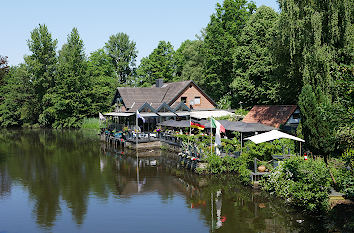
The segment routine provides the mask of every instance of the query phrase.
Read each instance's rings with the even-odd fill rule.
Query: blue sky
[[[31,31],[40,24],[46,24],[53,37],[58,39],[58,50],[65,43],[68,34],[76,26],[84,42],[87,57],[92,52],[103,47],[108,40],[110,35],[120,32],[127,33],[131,40],[135,41],[138,51],[138,63],[141,58],[149,55],[156,46],[160,40],[170,41],[176,50],[184,40],[192,39],[208,24],[210,15],[215,11],[215,4],[223,0],[108,0],[95,1],[89,0],[62,0],[58,1],[50,0],[11,0],[1,5],[1,17],[2,21],[0,39],[0,55],[8,56],[10,65],[16,65],[22,62],[24,54],[30,54],[27,44]],[[277,0],[255,0],[257,6],[266,5],[278,10]]]

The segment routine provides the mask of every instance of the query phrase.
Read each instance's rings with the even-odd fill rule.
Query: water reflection
[[[138,232],[141,225],[141,232],[156,232],[156,227],[162,232],[179,232],[183,231],[206,232],[321,232],[325,230],[323,222],[328,220],[316,219],[300,214],[289,208],[285,208],[283,201],[270,198],[267,194],[242,187],[235,176],[209,177],[201,177],[178,168],[178,163],[173,154],[165,154],[160,151],[149,151],[137,154],[132,152],[111,148],[97,140],[95,133],[76,131],[27,130],[22,131],[1,131],[0,138],[0,203],[11,205],[11,208],[18,212],[25,212],[29,208],[37,227],[30,227],[30,221],[26,232],[55,231],[95,232],[93,223],[102,223],[105,232],[114,232],[117,227],[125,232]],[[16,206],[10,201],[19,195],[18,186],[27,196],[31,204]],[[0,221],[0,231],[16,231],[15,227]],[[119,221],[107,217],[116,215],[125,220]],[[7,211],[0,210],[0,219],[5,215]],[[71,218],[66,218],[66,211],[70,211]],[[163,219],[164,223],[160,224],[158,219]],[[13,223],[19,219],[10,219]],[[98,215],[102,210],[105,215]],[[4,230],[1,225],[7,226]]]

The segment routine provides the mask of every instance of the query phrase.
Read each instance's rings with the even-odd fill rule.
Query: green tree
[[[347,0],[340,1],[336,0],[329,0],[324,2],[307,0],[308,1],[290,1],[280,0],[280,7],[282,11],[278,25],[278,33],[275,45],[274,54],[278,65],[277,69],[282,92],[281,97],[291,103],[293,98],[299,95],[300,91],[299,104],[302,110],[303,124],[303,133],[314,152],[326,156],[333,152],[335,143],[333,138],[340,127],[351,127],[352,123],[353,105],[352,84],[350,84],[353,79],[353,54],[354,48],[353,11],[354,5],[353,1]],[[308,105],[316,100],[314,110],[309,109]],[[312,119],[317,121],[311,124]]]
[[[113,65],[111,57],[105,53],[104,49],[100,49],[90,54],[88,61],[88,71],[90,78],[91,87],[90,98],[92,100],[89,115],[92,116],[97,116],[98,112],[105,112],[109,110],[117,87],[119,83],[116,77],[115,71],[115,67]]]
[[[277,91],[279,87],[273,78],[274,66],[271,55],[270,46],[275,33],[274,27],[277,21],[278,15],[271,7],[262,6],[250,17],[242,31],[239,41],[239,45],[235,47],[233,56],[234,62],[233,80],[230,87],[233,89],[232,108],[238,107],[239,102],[242,101],[243,105],[247,107],[251,107],[256,104],[267,104],[276,102],[277,98]]]
[[[136,49],[136,43],[130,40],[128,35],[124,33],[119,33],[110,36],[109,41],[105,44],[105,49],[107,53],[111,58],[113,64],[118,77],[121,84],[130,83],[133,76],[135,76],[136,68],[135,64],[138,51]]]
[[[52,39],[52,37],[45,25],[40,25],[32,31],[30,39],[27,42],[31,55],[25,57],[25,63],[13,68],[10,75],[7,78],[1,89],[3,101],[1,101],[1,124],[6,127],[15,126],[21,126],[25,124],[29,124],[32,125],[38,123],[39,116],[43,111],[43,96],[48,92],[46,91],[54,87],[54,77],[56,70],[57,61],[56,54],[56,47],[57,41]],[[7,68],[5,65],[5,71]]]
[[[241,32],[250,16],[256,8],[255,3],[247,3],[247,0],[224,0],[222,5],[218,3],[216,7],[216,13],[211,15],[209,24],[207,26],[205,32],[204,46],[203,51],[205,58],[206,79],[203,88],[216,100],[218,100],[222,97],[230,93],[230,85],[233,79],[232,75],[233,67],[233,50],[238,43]]]
[[[41,124],[46,126],[50,125],[56,128],[61,127],[79,127],[81,121],[89,112],[89,108],[91,101],[89,94],[90,83],[87,71],[87,63],[84,51],[84,45],[76,28],[73,28],[67,39],[67,43],[63,45],[62,49],[59,52],[57,74],[55,78],[55,87],[50,90],[44,98],[45,109],[43,113],[40,117]]]
[[[158,45],[149,56],[141,59],[141,63],[138,68],[137,72],[138,76],[138,85],[146,86],[153,85],[156,79],[162,79],[166,82],[173,80],[176,74],[176,66],[174,56],[175,52],[170,42],[160,41]]]
[[[204,86],[205,75],[204,66],[204,58],[202,52],[203,41],[200,39],[191,41],[189,40],[184,41],[181,45],[176,51],[175,55],[176,67],[176,80],[192,80],[199,85]]]
[[[278,31],[273,49],[274,55],[276,59],[277,69],[277,73],[281,86],[283,102],[292,103],[300,93],[303,85],[309,84],[313,86],[320,86],[324,94],[328,94],[333,85],[333,73],[338,65],[343,64],[353,64],[354,33],[352,25],[353,21],[353,11],[354,3],[350,0],[345,0],[341,1],[337,0],[317,1],[310,0],[302,1],[295,1],[279,0],[281,13],[278,26]]]
[[[301,113],[301,117],[302,131],[304,135],[305,140],[309,149],[318,155],[324,155],[325,159],[327,158],[334,149],[334,134],[331,116],[328,112],[328,105],[330,104],[328,98],[322,92],[320,88],[313,90],[311,85],[307,84],[304,87],[299,98],[299,105]]]
[[[21,64],[16,67],[12,67],[9,72],[5,77],[4,82],[0,89],[0,94],[3,98],[0,104],[0,125],[3,127],[20,127],[24,124],[31,124],[36,121],[33,117],[34,108],[36,108],[36,98],[33,87],[31,76],[28,72],[28,68],[25,64]]]
[[[57,40],[53,40],[51,33],[49,33],[47,26],[41,24],[31,32],[31,38],[27,42],[29,49],[32,54],[25,57],[25,62],[28,69],[28,73],[31,77],[31,81],[33,86],[34,94],[36,99],[34,112],[31,113],[34,119],[36,119],[34,123],[38,121],[39,115],[43,112],[43,108],[42,101],[44,95],[46,94],[47,90],[54,87],[54,78],[56,70],[57,63],[56,50]]]

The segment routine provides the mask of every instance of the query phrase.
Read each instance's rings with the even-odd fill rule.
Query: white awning
[[[155,113],[149,112],[140,112],[140,115],[143,117],[157,117],[159,116]]]
[[[102,115],[106,116],[121,117],[126,117],[134,115],[135,113],[119,112],[109,112],[111,113],[106,113]]]
[[[282,138],[285,138],[294,140],[302,142],[306,142],[302,139],[282,132],[281,132],[277,130],[273,130],[271,131],[243,139],[246,140],[250,140],[257,144],[264,142],[270,141]]]
[[[190,112],[186,111],[182,111],[184,112],[177,112],[175,113],[179,116],[190,116]]]
[[[168,116],[176,116],[176,114],[172,112],[158,112],[157,114],[160,116],[165,116],[163,117]]]
[[[236,114],[223,110],[218,110],[212,111],[213,110],[209,111],[196,111],[190,112],[190,116],[194,118],[201,119],[207,119],[211,117],[215,118],[218,117],[229,116],[234,115]]]

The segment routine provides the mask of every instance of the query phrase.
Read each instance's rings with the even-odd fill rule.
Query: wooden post
[[[190,122],[189,129],[190,127],[189,131],[188,144],[189,145],[190,144],[191,130],[191,116],[190,118]]]
[[[254,159],[254,171],[256,174],[257,170],[257,162],[255,157]]]
[[[240,156],[242,153],[242,132],[240,132],[240,141],[241,145]]]

